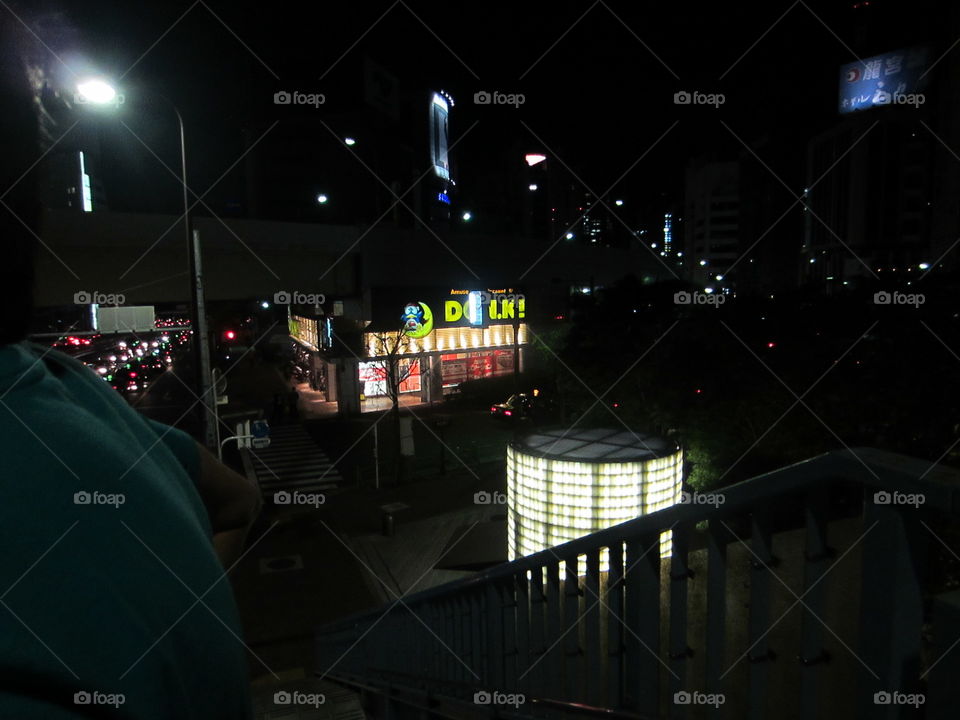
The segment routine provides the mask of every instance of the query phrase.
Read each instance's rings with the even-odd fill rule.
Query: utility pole
[[[513,319],[514,353],[514,393],[520,393],[520,381],[519,377],[520,369],[520,345],[519,340],[520,316],[520,295],[516,292],[516,288],[513,289],[515,296],[513,302]]]
[[[200,414],[204,443],[210,449],[217,446],[218,422],[215,409],[217,398],[212,383],[212,373],[210,355],[210,339],[205,307],[199,230],[192,229],[191,255],[192,281],[192,296],[194,303],[194,341],[198,351],[194,356],[199,360],[198,375],[201,404]]]

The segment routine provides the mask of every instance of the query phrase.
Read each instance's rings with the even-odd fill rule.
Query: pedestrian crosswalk
[[[311,502],[309,496],[322,495],[344,485],[344,479],[327,455],[314,442],[301,425],[293,424],[271,428],[271,444],[265,448],[243,450],[243,462],[248,475],[256,478],[265,500],[274,504],[285,504]],[[323,497],[312,502],[322,503]]]

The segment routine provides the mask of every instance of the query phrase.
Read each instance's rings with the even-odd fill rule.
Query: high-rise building
[[[807,146],[804,237],[800,271],[801,283],[833,292],[866,284],[908,284],[930,273],[956,266],[956,253],[950,252],[960,236],[960,163],[956,155],[959,141],[960,107],[953,88],[960,64],[950,51],[960,28],[960,8],[948,3],[933,14],[914,7],[907,11],[889,4],[859,3],[852,15],[860,57],[839,68],[840,101],[838,118],[834,125],[811,139]]]
[[[685,224],[684,257],[688,279],[699,285],[721,291],[730,284],[725,275],[738,258],[741,248],[740,217],[740,170],[737,162],[705,158],[693,162],[687,167],[684,220]]]
[[[811,140],[808,147],[808,179],[819,182],[805,192],[805,229],[801,265],[801,279],[804,283],[822,287],[829,292],[874,278],[899,277],[919,272],[919,265],[931,262],[931,205],[934,165],[933,138],[916,125],[915,109],[905,116],[891,108],[886,110],[874,110],[851,117]],[[877,119],[874,114],[893,110],[895,115]]]

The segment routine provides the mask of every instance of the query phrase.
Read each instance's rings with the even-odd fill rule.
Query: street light
[[[202,284],[199,269],[199,238],[194,236],[188,194],[185,131],[182,115],[176,105],[162,94],[156,94],[170,105],[177,119],[179,130],[183,211],[191,288],[191,322],[195,340],[193,352],[197,377],[195,381],[202,410],[207,410],[200,420],[206,446],[212,448],[217,444],[216,437],[217,431],[216,420],[207,404],[211,395],[211,368]],[[78,102],[102,105],[118,105],[122,100],[115,87],[102,79],[89,79],[78,84],[76,88]]]
[[[327,203],[329,199],[327,195],[323,193],[319,194],[318,194],[316,199],[319,204],[325,204]]]
[[[97,104],[111,104],[117,97],[117,92],[110,84],[101,79],[89,79],[78,84],[77,89],[77,98],[79,102]]]
[[[463,221],[469,221],[471,220],[473,216],[471,212],[467,211],[463,213],[461,217],[462,217]]]

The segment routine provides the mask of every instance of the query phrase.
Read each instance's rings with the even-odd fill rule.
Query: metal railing
[[[397,599],[392,605],[342,619],[317,631],[317,673],[359,689],[373,702],[402,717],[405,709],[420,717],[574,717],[586,714],[638,718],[890,719],[903,717],[954,718],[960,694],[960,591],[951,591],[960,544],[960,472],[870,448],[826,454],[723,489],[719,496],[704,496],[483,572],[473,577]],[[672,556],[661,561],[658,540],[667,529],[673,532]],[[601,551],[609,550],[609,571],[600,572]]]

